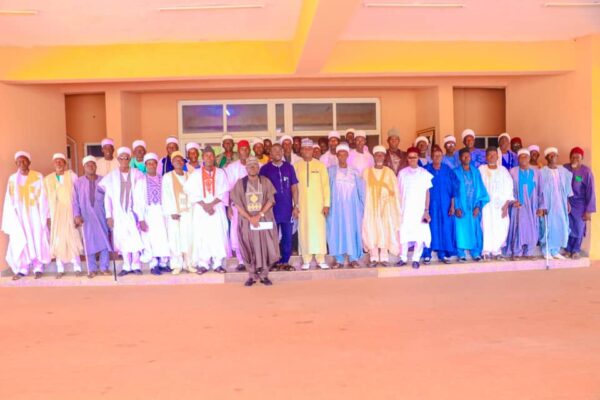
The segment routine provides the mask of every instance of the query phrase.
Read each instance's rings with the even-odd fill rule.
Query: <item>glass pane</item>
[[[184,105],[182,108],[182,119],[183,133],[195,133],[218,132],[223,132],[223,105]]]
[[[237,105],[227,105],[226,113],[227,115],[227,132],[245,132],[268,131],[267,119],[267,104],[239,104]]]
[[[333,129],[333,105],[325,103],[323,104],[293,104],[293,131],[327,131]]]
[[[376,103],[338,103],[336,107],[337,127],[338,130],[343,130],[351,128],[365,130],[376,130]]]
[[[474,144],[475,148],[481,149],[485,149],[486,147],[486,138],[484,137],[477,137],[476,139],[475,137],[475,142]]]
[[[488,137],[487,144],[488,147],[492,146],[497,147],[498,147],[498,138],[496,137]]]
[[[285,128],[284,121],[284,105],[282,104],[276,104],[275,108],[276,120],[276,133],[280,133],[284,132]]]

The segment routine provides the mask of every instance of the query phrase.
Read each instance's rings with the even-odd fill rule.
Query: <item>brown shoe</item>
[[[40,279],[42,276],[43,275],[42,272],[35,272],[34,277],[36,279]]]

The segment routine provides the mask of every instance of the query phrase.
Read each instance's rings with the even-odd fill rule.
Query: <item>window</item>
[[[497,136],[480,136],[475,138],[475,148],[482,149],[486,149],[487,147],[492,146],[498,147],[498,140]]]
[[[284,111],[285,109],[284,104],[276,104],[275,109],[275,119],[276,131],[277,133],[281,133],[285,132],[285,116]]]
[[[96,157],[102,157],[103,155],[101,143],[85,143],[84,146],[84,152],[85,156],[89,156],[90,155]]]
[[[226,106],[227,126],[227,132],[263,132],[268,131],[268,125],[267,104],[232,104]]]
[[[333,130],[333,103],[296,103],[292,105],[293,115],[293,131],[305,131],[309,132],[314,131],[328,131]]]
[[[207,104],[205,105],[183,105],[181,112],[182,114],[181,119],[183,131],[182,133],[198,133],[219,132],[223,131],[223,104]]]
[[[337,130],[344,130],[352,128],[359,130],[373,130],[377,129],[377,120],[376,103],[337,103],[336,108]]]

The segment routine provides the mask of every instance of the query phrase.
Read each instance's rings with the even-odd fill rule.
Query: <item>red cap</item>
[[[519,137],[515,137],[511,139],[510,143],[512,144],[514,143],[518,143],[522,145],[522,141]]]
[[[249,142],[246,140],[242,140],[240,141],[239,141],[237,146],[238,148],[238,149],[243,147],[250,148]]]
[[[572,156],[574,154],[580,154],[583,158],[584,154],[584,150],[582,148],[578,147],[574,147],[570,152],[570,156]]]
[[[420,153],[419,149],[413,146],[413,147],[408,148],[407,150],[407,154],[412,153],[420,154],[418,153]]]

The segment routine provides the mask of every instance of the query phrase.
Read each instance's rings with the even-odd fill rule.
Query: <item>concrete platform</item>
[[[542,259],[517,261],[489,261],[447,264],[435,262],[429,265],[421,265],[421,269],[414,269],[410,267],[366,268],[320,270],[271,272],[269,276],[275,282],[319,280],[332,280],[366,278],[390,278],[441,275],[470,274],[474,273],[546,270],[546,261]],[[75,277],[73,273],[69,273],[61,279],[55,279],[55,265],[50,265],[41,279],[34,279],[31,275],[18,281],[12,281],[12,271],[4,270],[0,279],[0,286],[9,287],[54,287],[77,286],[108,286],[175,285],[222,284],[229,283],[242,284],[247,278],[247,273],[231,272],[224,274],[209,272],[203,275],[188,273],[182,273],[178,275],[166,274],[159,276],[150,275],[146,267],[142,276],[130,275],[119,277],[115,281],[113,276],[100,276],[90,279],[85,276]],[[589,258],[581,258],[577,260],[568,259],[562,260],[549,260],[549,269],[563,269],[589,267],[591,263]],[[227,261],[228,271],[234,271],[236,263],[235,258]],[[119,262],[116,271],[120,270]]]

